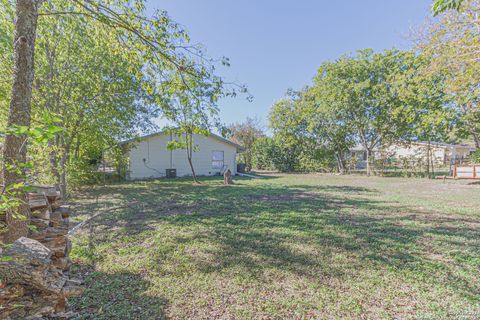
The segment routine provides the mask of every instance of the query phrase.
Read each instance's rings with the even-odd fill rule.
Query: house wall
[[[387,149],[388,155],[393,158],[404,159],[403,158],[421,160],[419,159],[427,160],[427,145],[419,144],[401,145],[403,144],[394,144]],[[432,151],[432,156],[435,164],[443,164],[446,158],[446,148],[432,145],[429,147]]]
[[[167,143],[172,139],[178,140],[177,136],[168,134],[160,134],[144,138],[141,142],[136,142],[129,152],[129,179],[139,179],[165,177],[166,169],[173,168],[177,170],[177,176],[187,176],[191,175],[191,171],[186,154],[186,150],[180,149],[171,151],[167,150]],[[192,161],[196,174],[208,176],[220,173],[220,169],[212,169],[212,151],[224,151],[224,165],[231,170],[233,174],[236,174],[236,156],[237,150],[236,146],[230,144],[220,140],[212,136],[194,135],[193,140],[197,150],[193,152]],[[143,159],[147,160],[144,163]]]
[[[454,155],[456,159],[465,159],[469,157],[471,152],[473,152],[475,148],[462,146],[456,145],[454,151],[452,147],[449,151],[448,158],[449,160],[452,159],[453,159]]]

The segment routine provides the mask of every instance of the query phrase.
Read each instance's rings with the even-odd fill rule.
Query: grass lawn
[[[72,258],[80,262],[75,271],[86,274],[87,289],[84,295],[72,301],[73,308],[85,319],[349,319],[476,319],[480,318],[480,185],[465,181],[456,181],[348,176],[298,175],[273,175],[263,179],[237,179],[235,186],[223,186],[221,177],[202,179],[202,185],[194,185],[187,179],[123,183],[83,190],[77,194],[74,220],[78,221],[105,210],[75,234]]]

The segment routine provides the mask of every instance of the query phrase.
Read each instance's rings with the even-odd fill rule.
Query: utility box
[[[245,173],[246,171],[246,164],[244,163],[238,163],[237,166],[237,172],[241,173]]]
[[[166,169],[166,178],[176,178],[176,169]]]

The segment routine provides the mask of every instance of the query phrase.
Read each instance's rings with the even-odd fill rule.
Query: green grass
[[[366,319],[434,319],[444,318],[475,319],[480,317],[480,185],[464,181],[388,178],[369,178],[358,176],[280,175],[256,180],[241,179],[233,186],[223,186],[220,178],[204,178],[201,185],[194,185],[187,179],[124,183],[80,191],[78,195],[75,220],[80,221],[98,212],[129,204],[129,206],[108,211],[94,219],[75,235],[72,256],[79,264],[77,272],[87,273],[87,292],[70,303],[83,319],[323,319],[361,318]]]

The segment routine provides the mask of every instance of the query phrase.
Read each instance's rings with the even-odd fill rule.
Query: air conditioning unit
[[[166,178],[176,178],[176,169],[166,169]]]

